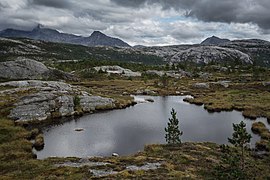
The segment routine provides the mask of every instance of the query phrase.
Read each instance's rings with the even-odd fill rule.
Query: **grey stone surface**
[[[146,164],[142,166],[138,166],[132,165],[133,166],[128,166],[125,168],[131,171],[145,170],[143,171],[145,171],[158,169],[161,165],[161,163],[157,162],[159,163],[146,163]]]
[[[81,95],[80,97],[79,95],[80,101],[80,105],[83,111],[86,112],[90,112],[96,110],[97,107],[109,107],[113,108],[115,107],[114,100],[110,98],[105,98],[98,96]]]
[[[91,174],[92,172],[95,177],[99,177],[106,176],[119,173],[119,172],[111,170],[100,170],[90,169],[89,172],[90,170]]]
[[[93,68],[97,71],[103,70],[101,71],[106,72],[110,75],[111,74],[116,74],[128,77],[140,77],[141,75],[141,73],[139,72],[134,72],[129,69],[126,69],[119,66],[98,66],[100,67],[95,67]]]
[[[21,60],[2,62],[0,64],[0,69],[1,75],[0,73],[0,78],[15,79],[42,79],[43,75],[50,70],[45,66],[45,65],[40,62],[28,59],[21,59]]]
[[[194,88],[203,89],[209,89],[209,87],[210,87],[208,83],[196,83],[192,85]]]
[[[10,112],[9,117],[17,121],[29,121],[36,120],[40,121],[45,120],[51,118],[58,117],[71,116],[75,114],[75,107],[74,100],[75,96],[79,97],[80,101],[78,105],[81,106],[83,112],[88,112],[93,111],[99,109],[111,109],[115,107],[115,103],[113,99],[97,96],[93,96],[78,87],[74,86],[61,82],[51,81],[47,81],[30,80],[26,81],[15,81],[0,83],[0,87],[3,86],[9,86],[14,88],[6,90],[0,92],[1,96],[7,94],[12,95],[20,92],[23,90],[32,90],[27,94],[20,97],[16,103],[14,103],[14,108]]]
[[[0,78],[3,78],[12,80],[33,79],[39,80],[46,79],[64,79],[75,80],[76,78],[72,75],[56,69],[46,67],[43,63],[31,59],[23,58],[18,58],[18,59],[14,61],[0,62]]]

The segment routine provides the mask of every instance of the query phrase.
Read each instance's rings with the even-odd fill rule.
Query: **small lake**
[[[154,97],[146,96],[136,96],[135,98],[139,100],[145,98],[150,98],[154,100],[154,103],[140,103],[132,107],[120,110],[115,110],[86,115],[72,120],[59,125],[50,126],[43,129],[45,141],[45,146],[43,150],[36,152],[39,159],[41,159],[52,156],[65,157],[75,156],[76,157],[101,156],[110,156],[114,152],[120,155],[128,155],[143,150],[145,144],[165,143],[165,133],[164,129],[167,125],[171,109],[174,108],[177,112],[177,116],[180,122],[180,128],[183,132],[181,138],[182,142],[190,141],[197,142],[207,141],[222,144],[227,144],[227,138],[232,136],[233,130],[232,123],[239,123],[242,119],[247,125],[247,129],[253,136],[251,145],[254,147],[255,142],[259,140],[259,137],[251,132],[251,126],[254,121],[246,119],[242,116],[241,112],[236,111],[215,113],[208,113],[203,107],[190,104],[183,101],[185,97],[181,96]],[[265,118],[259,118],[255,121],[261,121],[265,123],[269,129],[270,127]],[[85,131],[75,131],[76,128],[83,128]]]

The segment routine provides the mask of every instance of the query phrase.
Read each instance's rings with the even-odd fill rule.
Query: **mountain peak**
[[[213,35],[212,37],[208,37],[208,38],[201,42],[201,45],[221,45],[225,43],[230,42],[230,40],[228,39],[222,39],[218,37]]]
[[[93,31],[93,34],[92,32],[91,37],[100,36],[106,36],[106,35],[99,31]]]

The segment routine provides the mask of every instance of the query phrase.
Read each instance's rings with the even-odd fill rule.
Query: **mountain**
[[[95,31],[88,37],[77,36],[72,34],[62,33],[56,30],[42,27],[43,26],[39,25],[36,27],[31,31],[24,31],[13,29],[6,29],[0,32],[0,37],[22,38],[28,38],[37,40],[41,40],[51,42],[67,43],[72,44],[76,44],[90,46],[102,46],[123,47],[130,47],[130,45],[121,40],[117,38],[110,37],[98,31]]]
[[[222,39],[218,37],[214,36],[210,37],[201,42],[201,45],[222,45],[229,42],[231,41],[228,39]]]
[[[103,60],[150,64],[155,65],[157,64],[172,63],[213,64],[233,65],[247,64],[251,65],[252,64],[259,65],[265,67],[270,67],[270,42],[262,40],[256,39],[235,40],[221,45],[199,45],[201,44],[189,45],[159,46],[149,47],[140,46],[139,48],[130,48],[95,46],[85,46],[72,44],[58,43],[28,39],[0,38],[0,61],[4,61],[11,60],[17,57],[22,57],[31,58],[35,60],[44,62],[49,61],[78,61],[86,59],[89,60],[96,60],[101,61]],[[96,31],[93,35],[95,40],[101,39],[103,35]]]
[[[129,62],[133,63],[148,64],[154,65],[159,64],[164,64],[163,58],[153,55],[144,53],[131,48],[126,48],[102,46],[86,46],[74,44],[62,43],[58,43],[46,41],[37,40],[22,38],[0,38],[0,61],[11,61],[19,57],[27,58],[43,62],[58,62],[56,61],[65,62],[75,62],[83,60],[90,61],[96,61],[100,62],[105,60],[108,61]]]
[[[94,31],[91,35],[90,37],[87,37],[80,40],[80,42],[74,44],[79,44],[89,46],[101,46],[122,47],[130,47],[130,45],[129,45],[123,41],[117,38],[110,37],[104,34],[99,31]]]

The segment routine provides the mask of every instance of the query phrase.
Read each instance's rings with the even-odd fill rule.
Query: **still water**
[[[171,109],[174,108],[177,112],[177,116],[180,122],[180,129],[184,132],[180,139],[184,142],[188,141],[199,142],[205,141],[218,143],[220,144],[227,143],[227,138],[231,136],[233,132],[232,123],[239,123],[242,119],[247,125],[247,129],[253,136],[251,145],[254,146],[255,142],[259,140],[259,137],[251,132],[251,126],[253,121],[244,118],[238,111],[214,113],[209,113],[201,106],[192,105],[182,101],[186,97],[178,96],[166,96],[168,97],[149,97],[156,102],[152,103],[140,103],[132,107],[126,109],[109,111],[87,115],[64,123],[60,125],[56,125],[44,128],[45,148],[37,153],[38,158],[41,159],[52,156],[65,157],[73,156],[77,157],[98,156],[109,156],[115,152],[121,155],[128,155],[143,150],[145,144],[161,143],[165,143],[165,133],[164,129],[167,125]],[[262,121],[269,127],[265,118],[260,118],[255,121]],[[150,96],[136,96],[135,98],[139,100]],[[75,131],[76,128],[83,128],[85,131]]]

